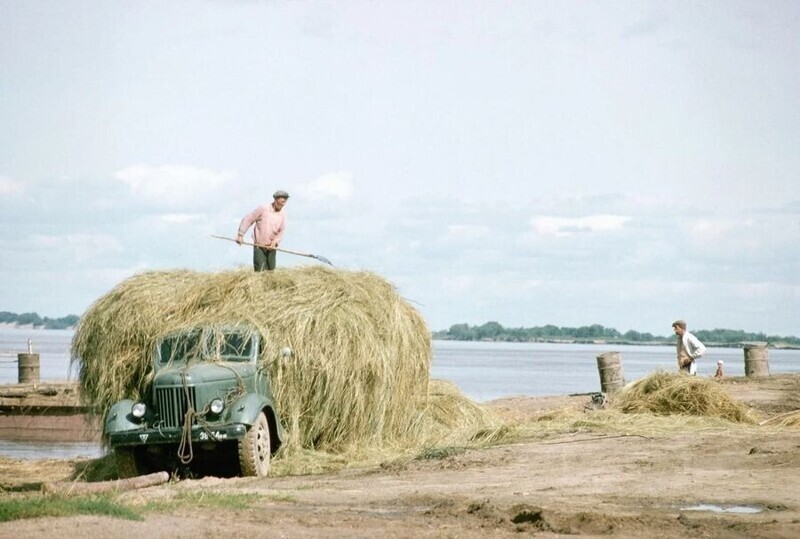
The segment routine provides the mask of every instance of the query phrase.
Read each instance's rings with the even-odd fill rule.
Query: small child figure
[[[717,368],[716,372],[714,376],[716,378],[721,378],[724,376],[723,371],[724,362],[722,360],[718,360],[717,363]]]

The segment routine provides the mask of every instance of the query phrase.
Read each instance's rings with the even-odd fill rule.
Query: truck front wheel
[[[269,470],[271,449],[269,424],[265,415],[262,411],[255,422],[248,430],[244,438],[240,439],[238,443],[239,460],[242,476],[255,476],[262,477],[267,475]]]

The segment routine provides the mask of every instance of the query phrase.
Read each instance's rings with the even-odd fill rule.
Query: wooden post
[[[624,386],[624,379],[622,371],[621,357],[619,352],[606,352],[597,356],[597,364],[601,382],[601,391],[606,394],[610,394],[619,390]]]
[[[746,377],[768,377],[769,373],[768,350],[766,345],[761,343],[754,343],[750,344],[745,344],[744,349],[745,373]]]

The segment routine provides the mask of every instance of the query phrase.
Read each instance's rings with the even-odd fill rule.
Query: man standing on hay
[[[253,235],[253,263],[255,271],[274,270],[276,266],[276,250],[283,236],[286,223],[286,213],[283,209],[289,197],[287,191],[279,190],[273,194],[274,201],[270,204],[261,205],[243,217],[238,228],[236,242],[241,246],[245,232],[254,224]]]
[[[696,367],[695,360],[700,357],[705,353],[706,348],[698,338],[686,330],[686,322],[682,320],[676,320],[672,325],[674,332],[677,337],[677,355],[679,370],[684,371],[692,375],[696,375]]]

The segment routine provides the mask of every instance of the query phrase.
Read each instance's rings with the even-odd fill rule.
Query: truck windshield
[[[197,330],[169,336],[163,339],[158,347],[158,361],[162,366],[171,363],[181,363],[189,361],[209,361],[246,362],[252,359],[253,351],[253,336],[236,332],[204,331]]]
[[[232,361],[234,362],[247,361],[252,357],[253,339],[248,335],[244,335],[235,333],[225,335],[220,344],[220,358],[224,361]]]

